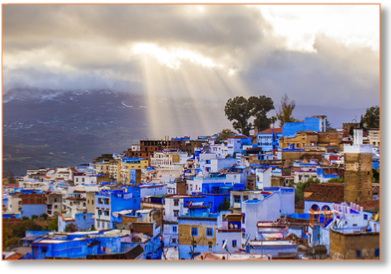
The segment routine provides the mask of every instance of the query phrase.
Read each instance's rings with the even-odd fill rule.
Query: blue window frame
[[[237,245],[237,240],[232,240],[232,246],[234,249]]]
[[[191,228],[191,235],[195,237],[196,236],[198,236],[198,229],[196,228]]]
[[[361,250],[356,250],[356,254],[358,260],[359,259],[361,258]]]
[[[177,232],[177,226],[173,226],[172,229],[173,232]]]
[[[213,237],[213,229],[211,228],[207,228],[206,235],[207,233],[207,237]]]

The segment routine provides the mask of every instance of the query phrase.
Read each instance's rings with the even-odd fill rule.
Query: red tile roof
[[[236,135],[234,136],[228,137],[228,139],[245,139],[250,138],[245,135]]]
[[[14,187],[19,188],[19,184],[17,183],[15,184],[5,184],[4,187],[11,187],[16,188]]]
[[[364,208],[362,209],[365,210],[373,208],[379,208],[380,202],[379,204],[379,200],[370,200],[366,201],[362,201],[356,202],[354,203]]]
[[[264,130],[258,133],[266,133],[264,134],[269,133],[282,133],[282,128],[271,128]]]
[[[23,256],[22,254],[16,253],[14,254],[13,254],[6,258],[5,260],[18,260],[22,258]]]
[[[342,183],[328,183],[314,184],[316,183],[308,185],[304,191],[305,192],[314,192],[308,197],[304,200],[311,201],[325,202],[332,203],[340,203],[344,202],[344,184]]]

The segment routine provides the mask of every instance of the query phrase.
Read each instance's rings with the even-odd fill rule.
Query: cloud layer
[[[4,92],[14,87],[69,88],[108,88],[129,92],[136,92],[171,96],[176,95],[207,98],[224,101],[235,95],[270,95],[278,105],[280,97],[286,93],[300,105],[314,105],[353,108],[360,108],[378,104],[379,98],[379,87],[378,12],[378,6],[333,6],[325,8],[306,6],[302,9],[275,6],[271,7],[261,6],[194,6],[190,5],[166,6],[147,5],[143,6],[43,5],[4,5],[3,10],[3,50]],[[337,23],[346,22],[338,29]]]

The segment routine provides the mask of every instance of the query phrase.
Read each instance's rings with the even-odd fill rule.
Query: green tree
[[[367,108],[365,113],[363,117],[362,115],[361,118],[360,124],[362,124],[363,125],[365,129],[378,128],[379,128],[380,118],[379,120],[380,114],[379,106],[372,106],[374,107]]]
[[[8,169],[8,170],[5,177],[7,178],[7,183],[10,184],[15,184],[16,182],[16,180],[15,180],[13,171],[10,169]]]
[[[58,220],[55,218],[53,219],[49,222],[49,225],[48,230],[51,231],[58,231]]]
[[[32,216],[31,214],[31,219],[35,220],[36,219],[38,218],[38,215],[33,214]]]
[[[332,183],[335,182],[340,183],[344,182],[344,178],[331,178],[333,179],[329,179],[328,182]]]
[[[12,227],[12,232],[13,236],[20,238],[25,237],[26,230],[27,231],[41,231],[43,230],[42,226],[38,225],[35,220],[31,219],[26,219],[28,220],[22,220],[21,223],[18,224]]]
[[[219,212],[222,211],[228,210],[230,207],[230,201],[225,197],[224,196],[223,202],[219,204],[218,209]]]
[[[76,225],[72,223],[71,223],[67,225],[64,230],[66,232],[74,232],[78,231],[78,229]]]
[[[379,171],[375,169],[372,169],[373,173],[373,182],[375,183],[379,183]]]
[[[303,182],[299,182],[296,187],[295,192],[295,203],[296,203],[304,197],[304,191],[306,187],[310,184],[314,183],[319,184],[320,182],[321,181],[317,178],[315,179],[312,177],[310,177],[307,181]]]
[[[47,220],[49,216],[47,213],[44,213],[39,216],[45,220]]]
[[[227,140],[228,138],[229,137],[233,135],[235,133],[230,129],[223,129],[220,134],[217,138],[218,141]]]
[[[296,105],[294,100],[289,100],[289,98],[287,94],[286,94],[282,97],[281,101],[281,105],[276,115],[277,118],[280,122],[280,127],[282,127],[285,123],[290,122],[299,122],[299,120],[295,119],[292,115],[292,113]]]
[[[242,96],[238,96],[234,98],[230,98],[227,102],[225,106],[225,114],[230,122],[231,121],[235,120],[233,123],[233,128],[242,134],[249,135],[249,132],[252,126],[253,125],[247,121],[251,116],[251,110],[248,103],[248,100]]]
[[[267,117],[267,113],[271,110],[275,109],[273,100],[269,97],[267,97],[263,95],[262,95],[258,97],[252,96],[248,98],[249,107],[251,110],[251,116],[255,117],[254,118],[254,126],[259,130],[257,131],[262,131],[269,128],[270,126],[273,122],[273,117],[269,118]]]
[[[330,124],[329,120],[326,119],[326,131],[329,132],[334,132],[337,130],[335,128],[331,127],[331,122]]]

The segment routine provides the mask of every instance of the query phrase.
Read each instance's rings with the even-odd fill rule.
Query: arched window
[[[330,211],[330,207],[326,205],[322,207],[322,211]]]
[[[311,209],[315,211],[319,211],[319,206],[317,204],[313,204],[311,207]]]

